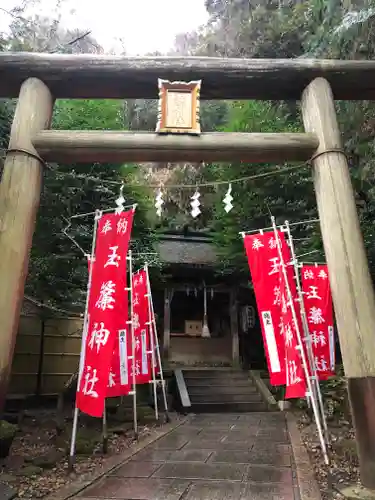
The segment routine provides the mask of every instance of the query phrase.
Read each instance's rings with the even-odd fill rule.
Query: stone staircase
[[[252,379],[246,371],[227,368],[207,369],[182,369],[182,371],[191,405],[190,411],[197,413],[248,412],[257,412],[268,411],[269,407],[265,399]]]

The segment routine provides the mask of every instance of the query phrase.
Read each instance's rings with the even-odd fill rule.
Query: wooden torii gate
[[[0,97],[19,97],[12,127],[0,190],[0,411],[3,407],[16,337],[35,219],[39,201],[44,161],[68,162],[169,161],[223,161],[239,159],[249,162],[311,160],[323,240],[329,271],[342,355],[354,420],[360,460],[361,477],[364,486],[375,489],[375,299],[357,213],[352,186],[335,113],[334,99],[375,99],[375,61],[306,60],[262,60],[203,58],[134,58],[16,53],[2,53],[0,57]],[[176,136],[161,136],[151,133],[49,130],[55,98],[157,98],[157,78],[181,81],[202,79],[202,99],[300,99],[306,134],[203,133],[200,137]]]

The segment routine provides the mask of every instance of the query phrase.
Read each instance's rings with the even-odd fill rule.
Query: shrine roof
[[[201,235],[192,235],[186,236],[174,234],[166,234],[159,237],[159,240],[157,244],[161,261],[165,264],[176,265],[174,264],[192,266],[206,266],[211,267],[215,265],[218,259],[215,247],[210,237]]]

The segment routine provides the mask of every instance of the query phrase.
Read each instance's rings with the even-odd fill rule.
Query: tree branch
[[[13,13],[13,12],[6,9],[2,7],[0,7],[0,10],[4,12],[10,16],[17,20],[20,20],[26,23],[31,24],[29,23],[33,24],[33,22],[32,21],[25,18],[19,15]]]
[[[73,45],[79,41],[90,35],[92,32],[92,30],[90,30],[86,32],[85,33],[78,36],[66,43],[57,47],[51,51],[50,52],[51,54],[55,53],[60,49],[69,46]]]

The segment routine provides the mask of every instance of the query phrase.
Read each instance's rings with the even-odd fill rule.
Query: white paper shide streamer
[[[120,214],[123,212],[124,208],[125,199],[123,195],[123,191],[124,185],[122,182],[120,189],[119,198],[117,198],[115,202],[117,206],[116,210],[115,208],[115,212],[116,214]]]
[[[192,208],[191,213],[192,217],[195,218],[201,213],[200,206],[201,204],[199,200],[200,196],[201,196],[198,189],[196,189],[196,190],[192,197],[191,198],[191,202],[190,204]]]
[[[163,195],[162,189],[160,188],[155,199],[155,204],[156,212],[159,217],[161,217],[162,212],[162,208],[164,204]]]
[[[228,213],[232,210],[233,206],[232,202],[233,200],[233,198],[231,194],[232,190],[232,186],[230,183],[229,186],[225,196],[223,199],[224,206],[224,210]]]

